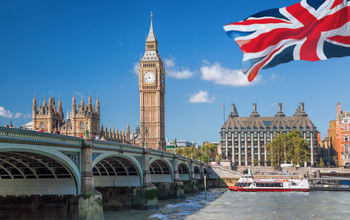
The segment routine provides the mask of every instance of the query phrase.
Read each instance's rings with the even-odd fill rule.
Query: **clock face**
[[[153,72],[146,72],[143,77],[144,77],[144,82],[147,84],[152,84],[155,80],[155,76]]]

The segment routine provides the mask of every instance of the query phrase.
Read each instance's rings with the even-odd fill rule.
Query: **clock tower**
[[[162,150],[166,149],[165,135],[164,108],[165,82],[165,69],[158,53],[158,43],[154,34],[152,20],[152,12],[149,32],[146,41],[146,45],[145,52],[140,62],[139,73],[140,110],[140,117],[141,143],[144,147]]]

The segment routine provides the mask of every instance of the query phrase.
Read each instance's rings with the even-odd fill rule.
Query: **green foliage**
[[[199,149],[198,150],[195,146],[187,147],[182,148],[184,149],[178,148],[176,148],[175,153],[179,155],[196,160],[204,161],[205,162],[217,160],[221,160],[221,156],[220,155],[217,159],[217,149],[215,145],[210,143],[206,143]]]
[[[319,166],[322,168],[323,168],[325,164],[324,163],[323,157],[322,159],[321,157]]]
[[[268,143],[266,147],[270,154],[270,158],[272,167],[278,168],[283,161],[285,163],[290,162],[295,165],[299,164],[300,166],[305,161],[307,161],[309,152],[308,145],[306,141],[300,134],[297,130],[295,130],[288,134],[283,133],[275,137],[269,145]]]

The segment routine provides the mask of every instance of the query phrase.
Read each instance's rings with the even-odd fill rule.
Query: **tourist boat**
[[[229,186],[229,190],[234,191],[257,192],[267,192],[265,191],[274,192],[288,192],[292,191],[303,192],[309,192],[310,190],[309,184],[307,179],[255,179],[251,176],[246,176],[239,179],[234,186]]]

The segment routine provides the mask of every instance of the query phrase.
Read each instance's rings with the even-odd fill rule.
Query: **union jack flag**
[[[260,69],[265,69],[270,68],[282,63],[286,63],[295,60],[301,60],[314,61],[323,60],[334,57],[350,56],[350,0],[302,0],[301,2],[290,6],[278,9],[270,9],[253,15],[242,21],[225,25],[224,29],[230,37],[232,37],[239,46],[244,54],[243,58],[242,67],[243,72],[248,75],[248,80],[253,81]]]

